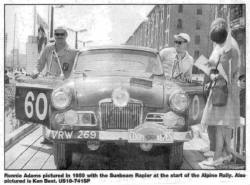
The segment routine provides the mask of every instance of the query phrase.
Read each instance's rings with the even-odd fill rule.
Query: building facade
[[[191,38],[191,42],[189,43],[188,52],[196,59],[201,55],[209,57],[210,53],[212,49],[212,43],[209,38],[209,30],[211,22],[215,19],[215,9],[213,5],[182,5],[155,5],[153,9],[152,9],[147,16],[147,21],[142,22],[137,28],[127,41],[126,44],[142,46],[154,48],[160,50],[165,47],[174,47],[174,35],[179,33],[184,32],[189,34]]]
[[[28,38],[28,42],[26,44],[26,72],[28,73],[32,73],[35,69],[37,64],[38,54],[37,37],[35,36],[29,36]]]
[[[11,56],[12,58],[11,63],[12,61],[11,66],[13,68],[18,68],[19,66],[19,49],[12,49],[11,52]]]

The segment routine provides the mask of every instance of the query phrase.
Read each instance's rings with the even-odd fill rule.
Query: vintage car
[[[16,95],[15,99],[16,107],[16,114],[17,118],[22,120],[41,124],[46,126],[46,137],[53,141],[54,157],[55,163],[58,169],[65,169],[72,163],[72,152],[74,152],[72,145],[86,145],[89,150],[94,151],[98,150],[102,144],[109,143],[135,145],[138,149],[147,152],[156,147],[165,147],[169,150],[165,155],[169,169],[179,169],[182,164],[183,156],[183,143],[192,139],[192,133],[190,126],[200,122],[205,102],[201,84],[193,82],[189,83],[177,79],[173,79],[168,74],[164,74],[161,60],[157,51],[149,48],[122,45],[120,46],[93,47],[82,51],[77,54],[71,74],[69,78],[64,80],[60,77],[49,76],[31,80],[24,80],[16,84]]]

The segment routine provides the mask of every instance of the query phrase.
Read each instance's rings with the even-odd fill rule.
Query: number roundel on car
[[[200,110],[200,103],[199,98],[196,94],[193,98],[192,103],[192,116],[193,120],[197,120],[199,118]]]
[[[38,119],[42,121],[46,119],[48,108],[48,101],[46,95],[43,93],[39,93],[35,99],[35,97],[34,93],[31,91],[29,91],[26,95],[24,103],[25,115],[29,118],[34,118],[35,114],[36,115]],[[44,106],[39,106],[42,105]]]

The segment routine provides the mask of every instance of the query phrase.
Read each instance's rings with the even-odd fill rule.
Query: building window
[[[151,47],[154,42],[155,32],[154,33],[155,29],[154,26],[155,28],[155,18],[153,14],[152,14],[151,18],[152,22],[151,31]]]
[[[200,35],[196,35],[195,38],[195,44],[198,44],[196,45],[200,44]]]
[[[166,23],[166,29],[170,28],[169,27],[170,18],[168,16]]]
[[[195,50],[194,53],[194,57],[195,61],[199,56],[200,54],[199,50]]]
[[[161,12],[160,10],[161,14],[160,13],[161,16],[161,20],[163,23],[164,17],[164,5],[161,6]]]
[[[147,30],[148,31],[147,34],[148,39],[147,40],[147,46],[150,47],[151,37],[151,23],[152,25],[151,20],[149,17],[149,20]]]
[[[159,25],[159,13],[161,12],[156,12],[156,13],[155,17],[156,15],[155,27],[158,27]]]
[[[166,35],[166,43],[164,44],[169,45],[169,32],[167,30]]]
[[[182,21],[183,20],[179,19],[177,21],[177,28],[180,29],[182,28]]]
[[[178,8],[178,13],[182,13],[183,11],[183,5],[179,5]]]
[[[197,20],[196,25],[196,30],[200,30],[201,28],[201,21],[199,20]]]
[[[163,37],[164,39],[163,31],[163,27],[161,24],[160,29],[159,40],[159,44],[161,48],[163,45]]]
[[[230,5],[230,20],[233,20],[238,18],[243,17],[243,5]]]
[[[202,8],[198,8],[197,11],[197,15],[202,15]]]

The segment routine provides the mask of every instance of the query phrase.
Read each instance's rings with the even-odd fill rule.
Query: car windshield
[[[102,49],[100,50],[95,50],[84,52],[80,54],[77,62],[74,68],[75,72],[84,72],[91,71],[104,72],[109,72],[118,71],[132,73],[130,72],[137,73],[147,73],[159,75],[164,74],[159,60],[156,54],[144,51],[119,49]]]

